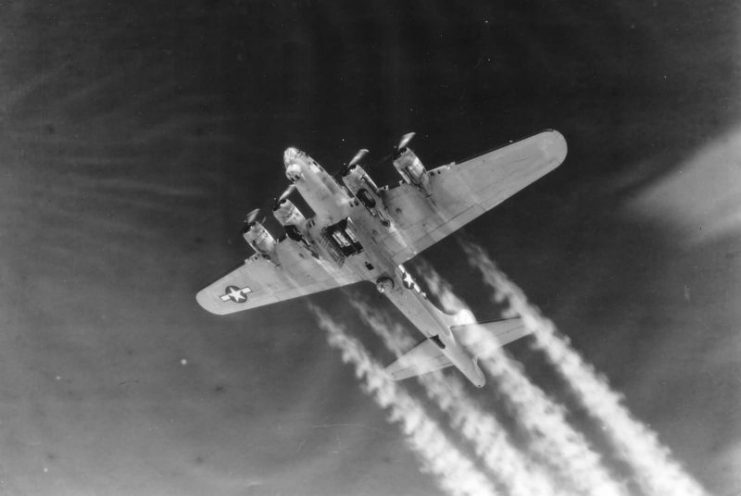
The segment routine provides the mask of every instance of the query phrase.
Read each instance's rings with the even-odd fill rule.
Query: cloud
[[[354,365],[356,376],[361,379],[364,391],[372,397],[381,408],[389,409],[389,420],[399,424],[411,449],[418,455],[422,463],[422,469],[434,475],[441,489],[453,496],[475,496],[496,494],[493,485],[475,466],[444,434],[437,423],[431,419],[421,404],[390,378],[379,364],[370,357],[359,341],[349,336],[343,326],[334,320],[319,307],[309,304],[309,308],[316,318],[319,326],[327,332],[330,345],[341,350],[343,362]]]
[[[668,221],[683,233],[684,242],[691,245],[710,242],[724,236],[741,233],[741,128],[737,128],[713,141],[697,152],[693,157],[678,165],[672,174],[646,190],[629,206],[629,210],[640,213],[643,217],[659,219],[663,223]]]
[[[511,496],[522,496],[547,494],[552,495],[558,494],[553,482],[541,467],[532,463],[528,456],[523,453],[513,445],[505,428],[493,414],[483,411],[471,395],[467,393],[461,379],[455,375],[444,376],[440,373],[431,373],[417,377],[428,397],[443,411],[449,415],[452,428],[458,431],[473,446],[475,453]],[[362,319],[383,341],[386,346],[398,356],[413,347],[416,343],[405,329],[385,312],[371,307],[358,296],[350,295],[350,302]]]
[[[503,298],[509,303],[510,311],[522,317],[524,324],[533,331],[535,347],[542,351],[566,381],[590,415],[600,422],[606,435],[619,454],[634,470],[636,482],[645,494],[655,495],[680,494],[686,496],[699,496],[705,494],[704,490],[687,474],[649,428],[634,418],[623,404],[620,395],[612,390],[604,377],[600,376],[570,345],[567,338],[558,333],[553,323],[542,315],[527,299],[523,292],[502,273],[481,247],[467,242],[461,242],[470,264],[481,272],[484,282],[494,290],[494,298],[497,302]]]
[[[625,495],[625,490],[621,483],[617,482],[603,464],[600,454],[592,448],[584,435],[573,428],[566,420],[567,413],[564,407],[556,403],[526,376],[518,363],[512,360],[501,347],[496,338],[482,327],[471,326],[468,333],[458,335],[465,347],[477,354],[483,369],[495,378],[494,384],[504,395],[509,407],[518,423],[529,434],[528,448],[538,461],[552,468],[577,494],[610,495]],[[469,308],[452,291],[447,283],[427,264],[422,263],[421,270],[430,290],[437,295],[443,305],[462,310],[458,315],[463,321],[475,320]]]

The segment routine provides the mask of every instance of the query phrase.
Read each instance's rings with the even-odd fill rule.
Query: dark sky
[[[417,130],[414,148],[429,167],[463,159],[546,128],[559,129],[570,144],[565,165],[465,229],[466,235],[480,243],[625,397],[634,414],[650,425],[696,478],[718,495],[741,491],[741,385],[739,322],[741,131],[739,2],[618,2],[610,4],[544,1],[465,2],[281,3],[227,1],[107,3],[97,1],[37,2],[28,0],[3,6],[0,30],[0,487],[12,494],[432,494],[435,482],[420,471],[399,433],[365,395],[299,301],[221,318],[204,313],[193,300],[196,291],[238,264],[249,252],[239,233],[242,217],[285,187],[281,151],[290,144],[305,149],[331,172],[363,146],[381,158],[404,131]],[[454,240],[446,240],[425,254],[482,316],[488,313],[487,295]],[[544,385],[550,372],[527,346],[517,345],[512,351]],[[348,315],[339,290],[313,298],[340,317]],[[380,184],[398,180],[388,164],[372,171]],[[383,360],[380,344],[355,322],[353,327]],[[362,288],[383,309],[391,308],[369,288]],[[485,403],[492,391],[477,392]]]

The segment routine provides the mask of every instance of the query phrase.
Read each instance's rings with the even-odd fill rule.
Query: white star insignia
[[[407,272],[406,272],[403,277],[403,283],[406,287],[410,289],[414,287],[415,283],[411,275]]]
[[[248,287],[246,287],[241,289],[235,286],[227,286],[225,289],[225,294],[220,296],[220,299],[225,302],[227,301],[231,301],[235,303],[242,303],[247,301],[247,295],[253,291]]]

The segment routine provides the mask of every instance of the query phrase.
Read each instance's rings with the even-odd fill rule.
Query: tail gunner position
[[[368,150],[360,150],[342,170],[340,184],[313,159],[296,148],[287,148],[284,153],[285,173],[291,184],[275,201],[272,212],[286,233],[277,241],[258,219],[259,210],[249,214],[242,232],[245,240],[255,252],[244,264],[198,293],[197,300],[202,307],[215,314],[227,314],[278,302],[362,281],[371,281],[426,337],[423,341],[388,367],[387,371],[398,380],[455,365],[477,388],[485,385],[485,377],[473,358],[457,342],[455,333],[466,326],[455,326],[452,316],[436,308],[427,298],[402,264],[500,203],[562,163],[568,150],[563,136],[555,131],[547,131],[459,164],[450,164],[427,170],[408,145],[414,134],[405,134],[393,152],[393,164],[403,179],[397,187],[379,187],[360,165]],[[482,324],[498,337],[502,345],[524,336],[526,332],[518,320]],[[289,198],[297,191],[314,211],[314,216],[307,219]]]

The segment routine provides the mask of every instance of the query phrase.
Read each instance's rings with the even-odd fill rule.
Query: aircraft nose
[[[297,148],[293,147],[288,147],[284,152],[283,158],[285,168],[289,167],[293,163],[294,163],[300,152]]]

